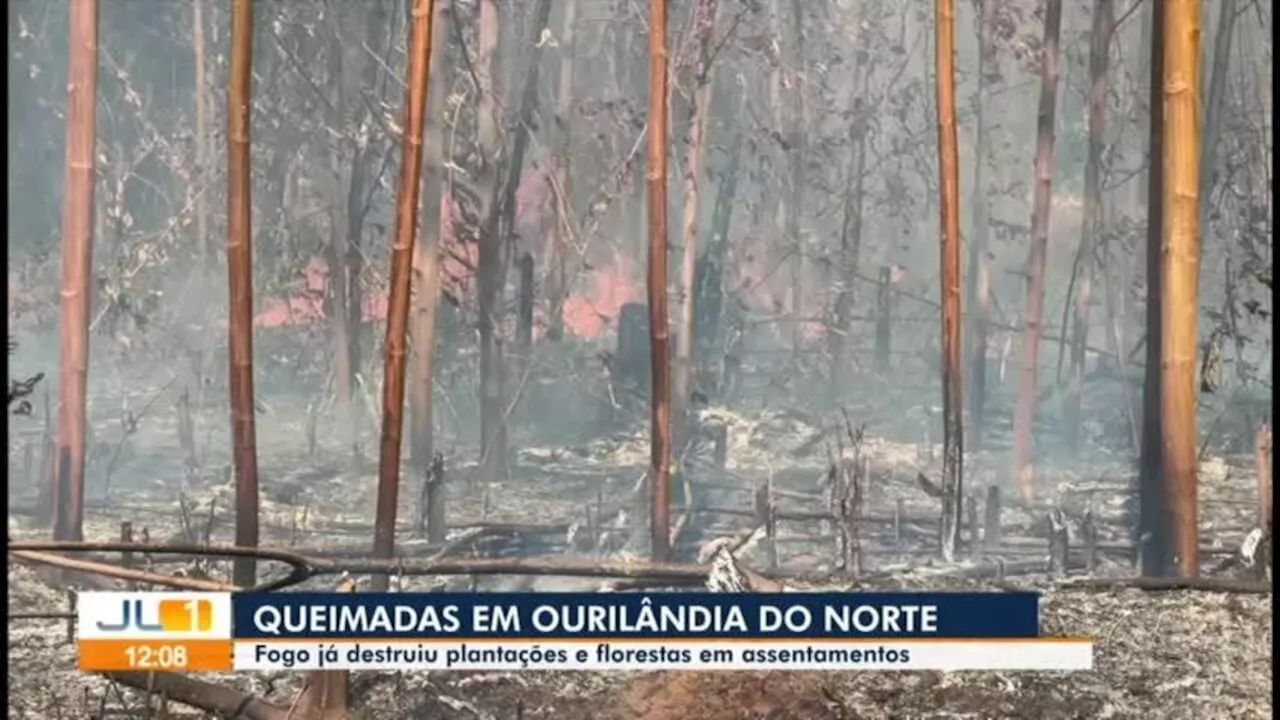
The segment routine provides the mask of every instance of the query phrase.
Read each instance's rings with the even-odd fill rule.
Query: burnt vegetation
[[[282,720],[424,717],[535,718],[1271,717],[1272,408],[1271,7],[1237,0],[744,1],[250,0],[10,2],[10,106],[9,336],[9,519],[10,717],[243,717]],[[1041,589],[1045,633],[1096,637],[1096,672],[1071,675],[978,673],[550,674],[77,674],[72,609],[78,588],[335,589],[355,592],[596,589]]]
[[[27,398],[34,394],[37,385],[44,377],[44,373],[38,373],[31,377],[19,381],[10,380],[9,384],[7,406],[11,414],[31,416],[32,410],[31,402]],[[17,344],[11,338],[7,338],[6,345],[6,356],[12,356]]]

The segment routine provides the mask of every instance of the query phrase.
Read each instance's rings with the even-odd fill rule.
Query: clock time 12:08
[[[130,667],[137,669],[181,669],[187,667],[189,661],[187,648],[181,644],[142,644],[128,646],[124,651],[125,657]]]

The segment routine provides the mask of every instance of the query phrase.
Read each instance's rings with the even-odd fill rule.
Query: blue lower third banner
[[[666,594],[556,593],[422,594],[274,593],[232,595],[233,667],[238,670],[315,669],[386,670],[744,670],[748,669],[1051,670],[1092,669],[1092,643],[1087,639],[1041,637],[1036,593],[824,593],[739,594],[677,593]]]

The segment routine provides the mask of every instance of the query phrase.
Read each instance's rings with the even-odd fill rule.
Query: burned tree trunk
[[[494,313],[502,313],[500,298],[504,289],[509,249],[515,246],[514,231],[518,190],[524,167],[524,160],[530,141],[530,133],[535,121],[538,95],[537,90],[541,50],[536,39],[530,42],[532,57],[524,59],[526,71],[510,149],[505,164],[504,177],[481,236],[499,237],[496,254],[497,270],[488,269],[485,275],[495,280]],[[493,413],[490,417],[490,451],[485,453],[485,476],[491,478],[506,472],[508,408],[502,388],[505,371],[496,328],[501,326],[499,315],[489,315],[491,339],[498,351],[492,357],[497,360],[496,375],[490,375],[497,389],[496,402],[492,395],[486,397],[486,405]],[[549,21],[551,0],[538,0],[532,20],[535,34],[539,36]]]
[[[429,62],[431,54],[434,0],[416,0],[412,9],[407,68],[400,177],[398,185],[387,316],[386,359],[382,398],[383,407],[374,547],[374,557],[389,558],[394,554],[395,527],[398,497],[405,383],[406,341],[411,286],[411,272],[418,213]],[[385,590],[388,583],[387,575],[375,576],[376,589]]]
[[[351,299],[347,287],[347,209],[346,196],[354,176],[359,170],[353,166],[356,158],[347,156],[351,141],[332,142],[330,149],[331,193],[329,200],[329,239],[325,252],[329,282],[328,292],[329,318],[334,365],[337,413],[340,439],[352,450],[353,468],[359,465],[359,452],[352,403],[353,392],[352,383],[353,375],[348,304]],[[329,122],[332,131],[340,137],[345,137],[344,47],[340,28],[344,25],[340,21],[332,25],[328,61],[329,81],[332,87]],[[340,6],[333,6],[329,11],[342,13]]]
[[[648,475],[651,504],[650,512],[651,554],[654,561],[665,561],[670,555],[669,515],[671,446],[670,369],[667,294],[667,236],[668,228],[667,185],[668,123],[667,92],[667,0],[650,0],[649,37],[649,127],[647,185],[649,245],[647,287],[649,307],[651,383],[651,454]]]
[[[991,161],[991,138],[984,105],[984,97],[993,81],[1000,77],[996,40],[997,3],[993,0],[983,0],[978,20],[979,54],[977,89],[975,96],[976,131],[973,187],[972,192],[972,216],[969,259],[969,278],[965,301],[971,317],[968,336],[970,362],[968,375],[969,429],[970,446],[975,450],[981,449],[983,440],[990,303],[990,261],[987,255],[989,236],[989,203],[985,178],[986,165]]]
[[[730,243],[729,239],[740,179],[743,141],[742,133],[736,133],[730,146],[728,164],[719,174],[719,183],[712,215],[708,247],[700,259],[701,267],[695,281],[695,303],[694,352],[711,355],[720,340],[725,306],[724,272]],[[722,374],[717,390],[721,393],[726,389]]]
[[[1164,1],[1151,4],[1149,106],[1146,265],[1146,344],[1141,433],[1138,540],[1143,576],[1158,577],[1165,574],[1169,559],[1163,472],[1161,397],[1162,374],[1160,369],[1163,328],[1162,256],[1164,213],[1163,177],[1164,81],[1165,47],[1164,25],[1165,5]]]
[[[1204,105],[1204,121],[1201,150],[1203,157],[1199,167],[1199,228],[1202,233],[1209,227],[1209,211],[1217,166],[1217,145],[1221,132],[1225,103],[1237,11],[1237,0],[1217,0],[1219,4],[1218,24],[1215,36],[1209,85]]]
[[[690,397],[694,346],[698,248],[696,232],[699,208],[699,194],[707,123],[710,107],[712,84],[712,45],[716,16],[716,0],[699,0],[695,10],[695,34],[698,44],[698,57],[684,173],[683,239],[681,277],[680,315],[676,331],[676,342],[671,401],[680,436],[684,437],[689,431],[688,405]]]
[[[845,368],[849,358],[847,349],[852,328],[852,315],[854,299],[854,286],[857,281],[862,239],[868,118],[866,104],[859,97],[854,99],[852,126],[850,131],[852,151],[850,157],[847,183],[848,188],[844,194],[844,206],[838,257],[837,291],[833,311],[835,327],[828,334],[832,368],[830,374],[833,396],[838,398],[844,384]],[[869,70],[863,70],[861,88],[864,93]]]
[[[503,418],[503,364],[502,349],[497,331],[500,297],[503,287],[502,258],[502,236],[497,226],[488,219],[498,217],[499,178],[497,174],[497,160],[500,144],[496,51],[500,32],[497,0],[481,0],[475,69],[480,95],[477,104],[477,135],[481,166],[479,177],[480,191],[488,202],[480,214],[482,225],[479,239],[478,264],[476,273],[479,341],[481,475],[486,482],[497,480],[506,460],[506,441]]]
[[[1194,577],[1198,572],[1197,487],[1198,452],[1196,362],[1200,247],[1198,221],[1199,142],[1197,93],[1199,85],[1199,0],[1169,0],[1163,26],[1166,55],[1163,69],[1164,113],[1162,156],[1164,169],[1162,184],[1166,216],[1163,225],[1162,264],[1162,331],[1160,353],[1163,469],[1173,565],[1182,577]]]
[[[203,299],[213,295],[216,264],[210,246],[208,194],[213,163],[210,150],[211,134],[209,128],[209,75],[207,70],[206,17],[212,19],[212,10],[207,17],[204,0],[194,0],[192,4],[192,43],[194,74],[194,145],[195,165],[188,191],[195,222],[195,246],[196,266],[192,275],[194,290],[188,296]],[[206,336],[197,339],[188,349],[192,384],[200,387],[213,362],[212,353],[213,340]],[[201,314],[208,320],[210,308],[206,307]]]
[[[783,177],[782,166],[790,157],[790,143],[785,140],[789,130],[784,65],[779,56],[776,61],[771,62],[768,83],[768,94],[770,111],[768,121],[772,126],[770,131],[775,149],[768,156],[768,172],[778,178]],[[771,266],[782,267],[784,262],[789,263],[791,256],[797,249],[788,234],[791,228],[789,216],[794,210],[790,206],[790,200],[782,188],[770,185],[770,192],[766,194],[763,215],[767,222],[772,222],[772,226],[761,230],[767,237],[782,238],[780,242],[770,243],[768,251],[771,255],[769,262]],[[785,44],[782,0],[770,0],[768,8],[769,32],[776,43]],[[773,290],[775,305],[779,297],[783,298],[786,305],[785,311],[792,317],[799,316],[794,310],[794,285],[780,292]],[[785,324],[778,326],[780,330],[792,324],[789,318]],[[772,281],[769,286],[777,288]],[[780,49],[772,51],[780,53]]]
[[[570,239],[570,223],[572,223],[571,146],[573,111],[573,68],[575,57],[574,33],[576,20],[577,0],[564,0],[562,27],[559,50],[560,59],[555,120],[557,143],[555,162],[556,192],[561,195],[554,204],[557,216],[552,252],[547,260],[549,279],[550,305],[546,338],[550,341],[561,341],[564,333],[563,305],[568,293],[568,278],[566,272],[567,252]]]
[[[230,66],[228,73],[228,234],[227,253],[229,292],[229,342],[233,459],[236,482],[236,545],[256,548],[259,538],[259,495],[257,467],[252,336],[253,311],[252,264],[250,119],[252,104],[252,0],[234,0],[232,8],[232,42]],[[256,566],[253,558],[240,558],[235,562],[234,583],[247,588],[256,583]]]
[[[534,310],[536,286],[534,258],[531,252],[524,252],[517,262],[518,285],[517,294],[517,311],[515,341],[517,346],[524,357],[526,365],[531,362],[530,352],[533,340]]]
[[[937,7],[936,61],[940,188],[942,336],[941,380],[943,393],[943,504],[940,528],[942,557],[949,562],[956,559],[961,534],[963,449],[960,325],[961,319],[960,293],[959,170],[956,119],[954,45],[954,0],[939,0]]]
[[[444,63],[447,46],[447,5],[442,3],[434,9],[429,74],[435,74],[434,81],[429,81],[425,126],[425,178],[423,182],[422,235],[414,248],[416,291],[413,295],[413,316],[411,334],[413,364],[410,368],[410,390],[411,456],[424,487],[428,540],[439,543],[445,539],[445,527],[436,518],[444,518],[442,483],[431,482],[431,470],[434,454],[433,389],[437,318],[440,295],[440,249],[443,232],[442,213],[444,194],[444,104],[447,88]]]
[[[807,56],[805,29],[802,10],[805,4],[802,0],[791,0],[793,34],[791,41],[795,54],[793,59],[794,65],[800,71],[791,79],[794,105],[788,125],[787,138],[790,188],[786,219],[784,226],[790,254],[789,270],[790,278],[789,288],[793,351],[799,352],[804,336],[803,330],[805,309],[804,288],[805,249],[801,231],[800,219],[803,212],[806,181],[807,137],[809,126],[809,114],[806,94]]]
[[[98,65],[98,1],[80,0],[71,4],[70,13],[66,153],[62,259],[62,278],[57,457],[52,499],[54,540],[82,541],[85,468],[87,381],[94,203],[97,71]]]
[[[1041,57],[1041,84],[1037,128],[1037,148],[1035,160],[1035,185],[1031,226],[1031,244],[1026,271],[1027,282],[1022,362],[1014,422],[1013,457],[1013,478],[1023,501],[1030,502],[1034,495],[1033,429],[1037,388],[1036,384],[1040,345],[1043,328],[1045,273],[1052,194],[1052,171],[1056,96],[1059,73],[1059,39],[1063,0],[1047,0],[1044,41]]]
[[[196,229],[196,255],[202,264],[209,260],[208,237],[208,216],[204,195],[208,174],[208,138],[206,100],[206,59],[203,0],[194,0],[192,29],[193,39],[195,121],[195,155],[197,190],[193,198]],[[201,283],[206,279],[201,268]]]
[[[1091,32],[1090,71],[1091,82],[1088,97],[1089,136],[1085,172],[1084,216],[1074,269],[1078,284],[1075,297],[1071,339],[1069,380],[1064,417],[1067,447],[1073,454],[1078,452],[1081,440],[1083,379],[1088,332],[1092,284],[1096,270],[1095,249],[1103,230],[1102,195],[1102,157],[1104,148],[1106,111],[1108,93],[1107,76],[1114,7],[1113,0],[1096,0]],[[1068,305],[1072,301],[1068,292]]]

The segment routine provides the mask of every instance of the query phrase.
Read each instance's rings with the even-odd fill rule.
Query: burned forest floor
[[[917,718],[1161,718],[1195,720],[1206,718],[1272,718],[1272,598],[1185,591],[1164,593],[1124,590],[1109,592],[1047,589],[1043,578],[1026,577],[1017,584],[1044,590],[1042,613],[1045,633],[1095,637],[1095,670],[1081,673],[799,672],[734,673],[355,673],[352,680],[357,717],[372,720],[411,718],[594,720],[835,720]],[[74,651],[62,622],[30,621],[10,628],[9,718],[89,718],[101,707],[139,707],[138,699],[101,679],[76,673]],[[23,566],[9,568],[10,609],[63,606],[63,594]],[[218,680],[287,705],[300,688],[300,674],[233,674]],[[980,591],[983,583],[944,583]],[[934,590],[945,584],[933,580],[916,583]],[[201,717],[176,711],[168,717]]]
[[[1095,637],[1095,670],[1081,673],[494,673],[352,674],[355,716],[369,720],[429,718],[608,720],[844,720],[883,718],[1272,718],[1272,596],[1187,590],[1163,592],[1071,587],[1078,577],[1132,577],[1130,464],[1127,453],[1093,449],[1088,460],[1045,461],[1038,470],[1038,500],[1032,507],[1013,502],[1001,481],[1008,454],[997,445],[965,459],[971,518],[985,516],[990,485],[1005,491],[995,545],[967,544],[960,563],[937,560],[939,502],[926,487],[938,478],[940,453],[926,426],[937,409],[892,397],[825,414],[782,406],[705,409],[703,425],[724,430],[720,454],[706,442],[683,453],[686,467],[672,513],[687,526],[678,550],[684,562],[697,562],[714,539],[731,537],[740,563],[791,588],[837,589],[1039,589],[1045,634]],[[500,482],[479,482],[474,449],[443,431],[437,443],[446,456],[448,543],[429,543],[418,530],[421,467],[410,457],[403,466],[396,548],[404,557],[571,557],[615,560],[640,557],[644,526],[636,495],[649,455],[643,412],[560,443],[515,432],[510,474]],[[211,401],[196,416],[196,457],[179,449],[174,386],[94,399],[84,535],[90,540],[118,540],[126,523],[135,540],[159,544],[231,543],[233,534],[231,469],[227,448],[225,412]],[[262,545],[322,558],[367,558],[371,547],[377,469],[373,461],[354,462],[324,426],[309,443],[307,401],[269,398],[258,418]],[[77,671],[63,620],[12,619],[9,626],[9,718],[98,718],[105,707],[119,717],[206,717],[173,704],[165,716],[143,712],[138,694]],[[1200,539],[1207,574],[1226,567],[1257,522],[1258,488],[1252,453],[1244,447],[1205,451],[1201,469]],[[14,420],[10,436],[9,538],[47,539],[49,530],[35,519],[44,411],[36,401],[33,416]],[[68,588],[107,589],[122,586],[95,576],[65,574],[9,560],[9,614],[66,611]],[[844,572],[828,498],[832,457],[857,453],[862,464],[857,573]],[[399,577],[403,591],[586,590],[604,587],[605,580],[501,576]],[[217,679],[287,707],[302,684],[298,673],[228,675]],[[1067,521],[1071,544],[1065,573],[1048,575],[1047,516],[1056,509]],[[182,572],[227,582],[229,564],[185,562]],[[1086,552],[1077,539],[1086,520],[1097,529],[1096,546]],[[315,577],[302,588],[333,589],[338,577]],[[149,571],[175,572],[155,557],[142,559]],[[263,563],[263,579],[283,576],[284,566]],[[964,537],[978,539],[987,531],[968,520]],[[760,525],[762,496],[776,522]]]

